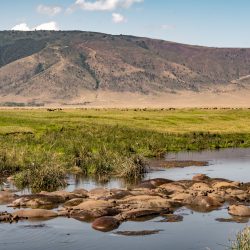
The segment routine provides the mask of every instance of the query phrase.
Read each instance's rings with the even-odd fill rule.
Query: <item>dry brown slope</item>
[[[127,36],[116,36],[98,33],[80,32],[0,32],[0,57],[2,64],[0,68],[0,95],[4,101],[9,96],[25,100],[25,98],[49,102],[71,102],[82,98],[90,93],[97,98],[102,93],[112,93],[117,96],[130,93],[141,96],[161,96],[170,94],[191,92],[192,93],[223,93],[247,91],[250,82],[246,80],[250,74],[250,49],[223,49],[192,46],[157,40]],[[28,51],[28,46],[24,46],[24,39],[28,40],[31,45],[38,43],[35,51]]]

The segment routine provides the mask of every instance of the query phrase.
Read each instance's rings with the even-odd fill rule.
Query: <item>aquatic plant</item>
[[[140,156],[136,155],[130,158],[121,159],[121,161],[116,171],[118,176],[125,178],[129,180],[135,180],[141,178],[146,172],[146,168],[147,164],[144,158]]]
[[[250,250],[250,227],[245,227],[244,229],[237,234],[236,238],[232,243],[231,250]]]
[[[14,180],[15,184],[18,188],[22,188],[29,187],[33,190],[36,191],[44,190],[49,191],[53,191],[60,187],[64,187],[66,184],[66,170],[63,164],[57,154],[49,152],[44,152],[41,154],[34,154],[37,156],[32,158],[35,161],[31,162],[28,162],[23,169],[14,175]]]
[[[65,174],[65,169],[59,166],[55,166],[52,168],[48,166],[37,168],[32,169],[28,169],[16,174],[14,177],[14,181],[17,187],[20,188],[30,187],[33,191],[39,191],[43,190],[48,191],[53,191],[59,188],[59,187],[63,187],[66,185]]]
[[[129,157],[124,156],[118,153],[107,149],[103,147],[98,150],[94,152],[89,149],[85,147],[74,148],[75,156],[75,162],[76,166],[81,168],[86,175],[93,175],[101,179],[109,175],[113,175],[129,179],[134,179],[138,178],[145,173],[146,162],[142,157],[138,155],[134,155]]]

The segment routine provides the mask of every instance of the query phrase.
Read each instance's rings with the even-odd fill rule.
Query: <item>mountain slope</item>
[[[81,96],[86,92],[97,93],[101,91],[120,92],[129,92],[143,94],[176,93],[182,91],[209,92],[232,91],[246,89],[250,86],[249,76],[250,72],[250,49],[241,49],[211,48],[185,45],[159,40],[129,36],[117,36],[97,33],[74,31],[39,31],[31,32],[1,31],[0,36],[0,96],[20,96],[45,101],[62,100],[66,102]]]

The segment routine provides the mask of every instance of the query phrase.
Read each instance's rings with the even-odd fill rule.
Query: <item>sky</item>
[[[250,0],[0,0],[0,30],[65,30],[75,30],[92,31],[113,34],[120,34],[140,36],[160,39],[188,44],[209,46],[216,47],[250,47]]]

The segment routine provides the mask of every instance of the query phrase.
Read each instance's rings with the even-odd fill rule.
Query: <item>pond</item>
[[[89,223],[82,222],[72,219],[60,218],[44,221],[22,221],[15,224],[0,224],[0,250],[67,249],[77,250],[84,249],[119,249],[123,250],[134,249],[153,250],[175,249],[180,250],[193,249],[191,250],[226,249],[230,244],[229,240],[234,238],[236,233],[240,230],[245,227],[246,223],[241,224],[229,222],[218,222],[215,218],[229,218],[226,203],[221,209],[206,213],[201,213],[190,210],[186,208],[181,208],[174,213],[184,216],[183,221],[178,223],[160,222],[161,217],[152,218],[147,221],[133,221],[125,222],[119,227],[118,231],[143,230],[159,230],[158,234],[143,236],[124,236],[118,235],[113,232],[105,233],[94,231]],[[208,161],[210,165],[201,167],[194,166],[183,168],[160,169],[148,173],[144,179],[159,178],[157,177],[175,180],[186,179],[191,179],[196,173],[203,173],[211,177],[217,177],[229,179],[242,182],[250,182],[250,149],[226,149],[218,151],[184,152],[166,155],[165,161],[172,160]],[[104,186],[110,188],[125,187],[131,185],[118,179],[113,179],[106,183],[98,183],[91,179],[78,178],[76,182],[72,176],[69,180],[69,185],[66,190],[71,191],[77,188],[84,188],[89,190],[96,187]],[[160,165],[161,161],[152,161],[151,165],[153,169]],[[11,210],[4,205],[0,205],[0,211]]]

